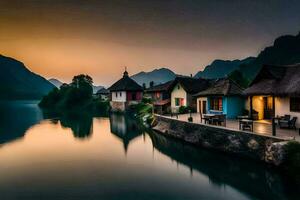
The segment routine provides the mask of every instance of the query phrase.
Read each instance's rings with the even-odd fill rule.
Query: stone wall
[[[152,129],[164,134],[177,138],[190,143],[204,147],[219,150],[225,152],[232,153],[252,158],[256,160],[260,160],[269,163],[277,165],[281,164],[285,157],[284,146],[288,141],[276,137],[260,135],[258,134],[214,126],[202,124],[197,124],[178,120],[156,115],[156,124]]]
[[[114,112],[124,112],[126,108],[126,104],[127,103],[123,102],[110,101],[111,111]]]

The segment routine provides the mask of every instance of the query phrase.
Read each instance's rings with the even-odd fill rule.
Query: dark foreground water
[[[133,120],[127,117],[114,115],[109,118],[96,118],[72,119],[68,118],[56,119],[45,119],[42,113],[34,102],[0,102],[0,199],[6,200],[15,199],[61,199],[65,200],[70,199],[164,199],[226,199],[230,200],[237,199],[299,199],[298,194],[299,188],[284,176],[265,165],[247,160],[243,160],[218,153],[199,149],[194,147],[158,134],[144,132],[142,127]]]

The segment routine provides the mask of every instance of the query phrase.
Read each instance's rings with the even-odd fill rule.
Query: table
[[[203,118],[206,125],[206,123],[207,121],[210,125],[211,123],[213,118],[215,118],[216,114],[203,114]]]
[[[245,128],[249,128],[252,133],[253,131],[253,120],[246,119],[243,119],[239,120],[239,130],[245,130]]]

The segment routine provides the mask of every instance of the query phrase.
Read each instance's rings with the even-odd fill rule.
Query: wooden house
[[[154,108],[154,112],[159,114],[163,114],[170,113],[171,105],[171,98],[170,100],[171,94],[171,88],[174,81],[170,81],[159,85],[154,86],[150,88],[145,91],[146,95],[150,97],[152,99]]]
[[[189,107],[193,110],[197,110],[197,104],[196,99],[193,95],[208,88],[210,84],[208,80],[200,78],[200,79],[189,77],[176,77],[172,85],[171,90],[171,112],[176,113],[178,112],[180,107],[182,106]]]
[[[245,102],[245,98],[242,95],[244,89],[228,78],[223,78],[225,79],[220,79],[213,81],[211,86],[205,90],[202,91],[194,95],[197,99],[197,112],[204,114],[209,113],[216,113],[225,114],[227,118],[232,119],[238,116],[243,114]]]
[[[110,104],[113,112],[114,111],[126,111],[126,110],[130,105],[139,103],[142,99],[143,93],[143,89],[141,86],[128,76],[128,73],[125,69],[125,71],[122,78],[116,82],[110,87],[108,89],[110,92]]]
[[[250,111],[250,114],[252,114],[254,110],[258,112],[258,119],[270,119],[277,116],[289,115],[291,116],[300,118],[300,64],[294,64],[296,65],[284,66],[264,65],[259,72],[256,77],[250,85],[250,87],[245,90],[244,93],[248,98],[246,106]],[[298,124],[299,126],[299,119]]]

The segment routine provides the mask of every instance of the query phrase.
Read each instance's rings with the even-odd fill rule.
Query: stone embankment
[[[153,130],[166,135],[174,137],[193,144],[208,148],[219,150],[224,152],[231,153],[252,158],[256,160],[264,161],[264,162],[276,165],[280,165],[284,161],[286,154],[284,146],[289,142],[286,140],[276,137],[261,135],[249,132],[230,129],[223,127],[214,126],[203,124],[199,124],[182,121],[158,115],[155,115],[156,121]]]

